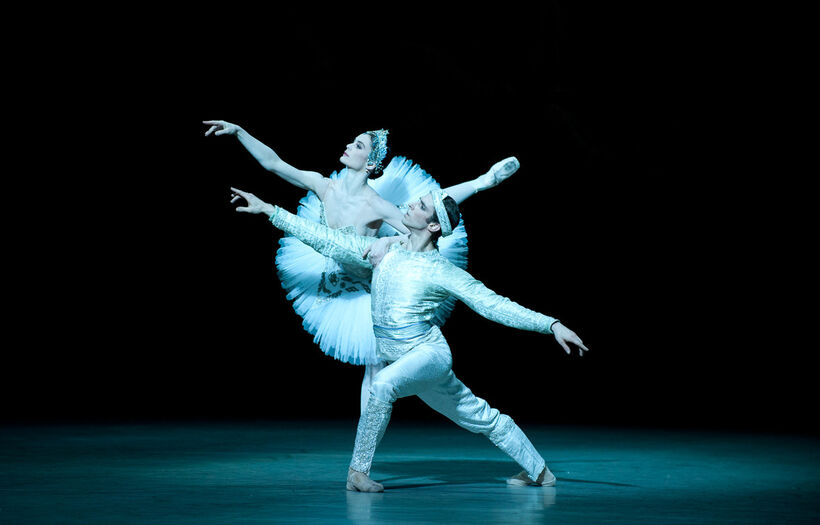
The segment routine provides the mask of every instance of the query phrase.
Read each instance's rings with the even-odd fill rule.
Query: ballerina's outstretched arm
[[[281,159],[274,150],[254,137],[240,126],[221,120],[209,120],[202,123],[211,126],[205,135],[235,135],[239,141],[257,161],[263,167],[288,182],[300,188],[312,191],[322,197],[330,180],[317,172],[297,169]]]
[[[480,176],[473,180],[469,181],[445,188],[444,191],[455,200],[457,204],[461,204],[463,201],[479,192],[493,187],[509,177],[517,171],[520,166],[519,161],[514,157],[509,157],[493,165],[488,172]]]

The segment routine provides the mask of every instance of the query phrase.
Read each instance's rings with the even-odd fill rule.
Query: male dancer
[[[460,217],[457,203],[438,189],[410,205],[402,220],[410,233],[395,238],[388,252],[374,268],[372,280],[372,315],[379,356],[389,364],[374,377],[366,410],[360,418],[347,480],[347,490],[381,493],[383,486],[369,478],[372,459],[389,421],[393,402],[400,397],[417,395],[427,404],[467,430],[483,434],[525,469],[509,481],[509,485],[555,485],[555,477],[524,433],[509,416],[501,414],[475,395],[453,375],[450,350],[439,328],[431,323],[437,306],[451,294],[485,318],[516,328],[552,334],[566,352],[571,353],[567,342],[578,346],[581,356],[587,349],[578,336],[554,318],[529,310],[506,298],[498,295],[439,254],[436,244],[439,237],[451,234]],[[249,205],[237,207],[238,212],[267,214],[274,226],[298,238],[321,253],[345,263],[370,268],[371,264],[362,256],[377,239],[342,233],[294,215],[281,208],[264,202],[252,194],[232,188],[232,203],[243,197]]]

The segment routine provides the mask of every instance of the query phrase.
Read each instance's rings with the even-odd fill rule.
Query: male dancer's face
[[[362,133],[358,136],[346,147],[345,151],[339,160],[347,167],[357,171],[363,169],[366,165],[368,157],[371,151],[371,137],[367,134]]]
[[[433,215],[435,210],[432,195],[428,193],[418,201],[409,205],[408,210],[405,214],[402,221],[405,226],[412,230],[416,230],[427,229],[429,222]]]

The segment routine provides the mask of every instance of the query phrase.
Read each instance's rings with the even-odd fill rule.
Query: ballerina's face
[[[346,147],[345,151],[339,160],[348,168],[354,170],[361,170],[366,168],[368,157],[372,149],[372,142],[371,137],[364,133],[359,135]]]

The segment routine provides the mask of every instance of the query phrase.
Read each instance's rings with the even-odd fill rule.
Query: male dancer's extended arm
[[[498,295],[465,271],[448,262],[440,267],[437,271],[431,273],[431,278],[435,284],[460,300],[480,315],[492,321],[518,329],[556,335],[556,339],[566,352],[570,354],[570,350],[566,343],[571,342],[579,347],[581,354],[588,350],[583,344],[580,338],[571,330],[554,318],[526,308],[506,297]]]
[[[274,226],[295,237],[325,256],[330,257],[342,263],[372,269],[372,265],[362,256],[377,238],[354,235],[341,232],[293,214],[277,206],[265,202],[251,193],[232,188],[233,194],[232,203],[241,197],[247,201],[248,205],[235,208],[239,212],[267,215]]]
[[[552,333],[551,326],[557,319],[534,311],[524,307],[506,297],[497,294],[491,290],[467,272],[451,264],[441,266],[441,270],[434,273],[436,284],[463,302],[480,315],[492,321],[522,330],[533,331],[548,334]]]
[[[362,256],[377,238],[344,233],[339,231],[309,220],[291,213],[275,205],[270,217],[270,222],[279,229],[294,236],[320,253],[341,263],[354,265],[366,268],[373,268],[369,261]]]

